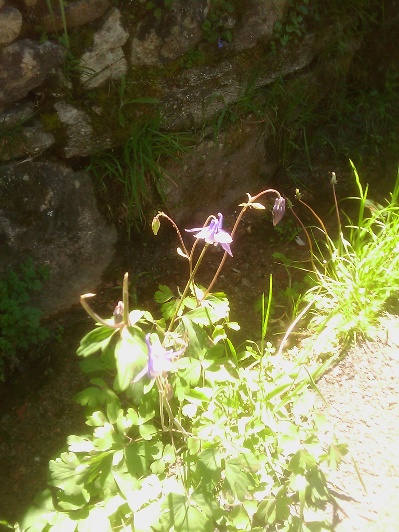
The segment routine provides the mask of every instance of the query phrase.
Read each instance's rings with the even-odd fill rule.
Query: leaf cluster
[[[30,304],[31,296],[42,289],[42,282],[49,276],[49,269],[44,266],[35,266],[30,258],[14,269],[9,269],[0,281],[0,379],[4,379],[4,370],[10,370],[19,364],[19,355],[34,345],[38,344],[48,337],[48,330],[40,324],[42,314],[40,310]]]
[[[231,24],[229,23],[229,19],[235,12],[235,7],[233,2],[229,0],[210,0],[209,10],[206,19],[202,25],[204,39],[211,43],[215,43],[220,39],[225,41],[228,43],[232,42],[233,38],[231,30]]]

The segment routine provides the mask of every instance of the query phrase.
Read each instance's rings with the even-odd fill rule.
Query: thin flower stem
[[[298,197],[299,202],[307,208],[312,214],[316,219],[320,225],[324,233],[326,241],[330,254],[333,255],[333,252],[327,230],[322,220],[310,206]]]
[[[180,300],[172,318],[168,328],[166,332],[170,332],[178,315],[180,309],[186,296],[190,286],[192,283],[201,262],[209,245],[210,244],[205,244],[205,245],[196,263],[194,268],[191,273],[190,277],[180,298]]]
[[[334,201],[337,218],[338,228],[339,232],[339,236],[341,236],[342,227],[341,226],[341,221],[340,217],[338,204],[335,187],[334,182],[332,185]]]
[[[126,272],[124,276],[123,283],[123,323],[128,325],[129,321],[129,301],[128,280],[128,272]]]
[[[176,231],[180,241],[182,248],[183,251],[187,257],[191,257],[191,255],[189,255],[188,251],[184,243],[182,236],[178,227],[174,221],[166,214],[163,212],[159,212],[157,216],[161,216],[167,219],[172,225]]]
[[[310,258],[311,264],[313,271],[317,272],[317,271],[314,264],[313,255],[313,248],[310,236],[308,231],[304,225],[301,220],[297,215],[292,207],[291,206],[291,211],[292,213],[295,217],[298,222],[301,226],[306,236],[308,242],[310,254]]]
[[[93,318],[93,320],[102,324],[103,325],[113,329],[119,329],[124,328],[125,324],[124,322],[117,324],[111,323],[101,318],[98,314],[94,312],[88,304],[86,300],[87,298],[96,296],[94,295],[96,294],[89,293],[81,296],[80,297],[80,302],[85,311],[89,314],[89,316]]]
[[[263,195],[270,193],[275,193],[280,199],[281,195],[277,190],[273,189],[266,189],[253,197],[249,197],[248,201],[242,208],[237,218],[232,230],[230,234],[233,237],[243,216],[246,211],[251,205],[251,204]],[[212,289],[218,277],[227,257],[227,252],[225,251],[221,260],[218,268],[212,280],[204,294],[201,301],[205,299]]]

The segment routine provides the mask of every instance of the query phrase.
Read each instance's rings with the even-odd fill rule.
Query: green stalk
[[[205,244],[205,245],[200,255],[194,268],[186,285],[177,307],[172,318],[168,328],[166,332],[170,332],[178,315],[178,313],[183,303],[189,289],[193,281],[200,264],[209,245],[210,244]]]

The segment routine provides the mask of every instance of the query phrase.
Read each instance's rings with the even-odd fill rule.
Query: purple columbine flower
[[[178,351],[166,350],[159,342],[155,345],[150,343],[150,334],[146,334],[145,340],[148,348],[148,362],[142,371],[134,378],[133,382],[140,380],[146,373],[150,379],[155,379],[170,371],[172,367],[173,360],[181,355],[184,351],[185,347]]]
[[[214,216],[208,225],[202,228],[185,229],[188,232],[199,232],[195,235],[195,238],[200,239],[204,239],[206,243],[215,245],[220,244],[223,249],[231,256],[233,256],[230,248],[230,244],[232,241],[231,235],[222,229],[223,221],[223,215],[220,213],[218,213],[218,220]]]
[[[275,226],[280,222],[284,215],[285,211],[285,199],[281,196],[277,198],[276,199],[272,210],[273,224]]]

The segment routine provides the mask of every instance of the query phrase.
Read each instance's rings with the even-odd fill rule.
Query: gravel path
[[[319,405],[333,426],[338,441],[348,443],[349,451],[339,469],[331,479],[336,490],[343,497],[338,499],[340,508],[335,514],[335,532],[399,532],[399,318],[387,317],[372,340],[352,349],[342,361],[319,381],[318,388],[330,406],[326,406],[319,398]]]

